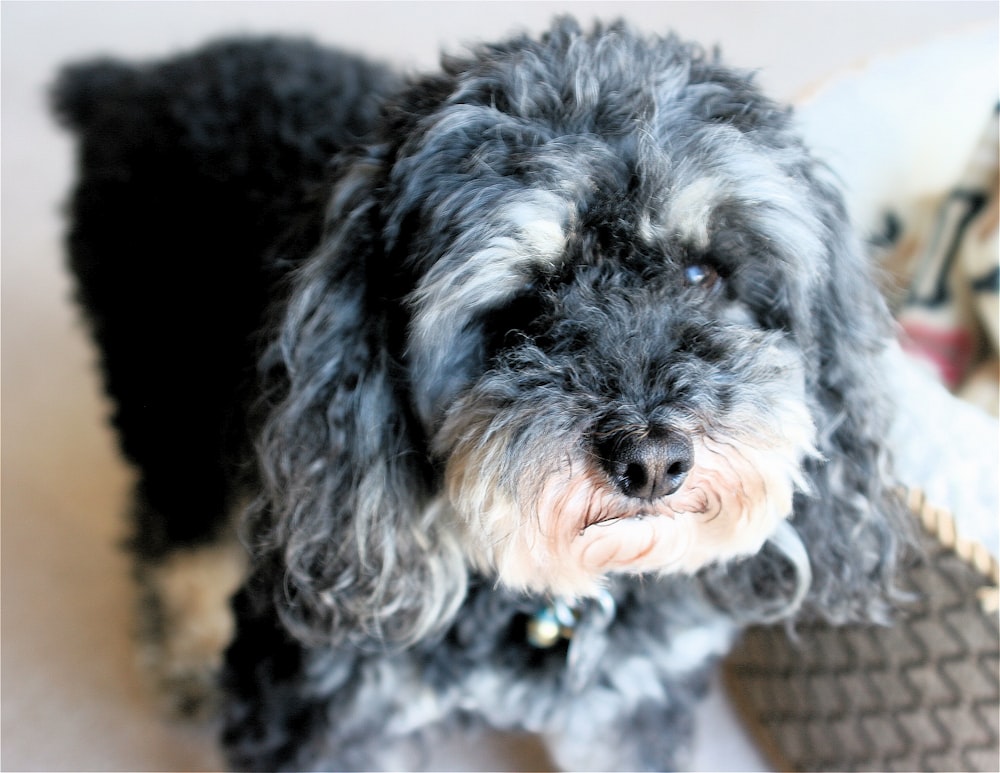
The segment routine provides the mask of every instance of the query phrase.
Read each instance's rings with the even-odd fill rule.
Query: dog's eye
[[[480,318],[481,332],[485,354],[489,359],[499,351],[522,339],[526,334],[530,334],[532,326],[542,313],[542,302],[534,290],[534,286],[530,285],[525,293],[517,295],[502,306],[488,312]]]
[[[706,263],[693,263],[685,267],[684,272],[684,280],[687,286],[707,290],[713,289],[718,284],[720,279],[718,271],[713,267]]]

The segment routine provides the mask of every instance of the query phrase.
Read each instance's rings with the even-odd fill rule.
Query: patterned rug
[[[911,511],[922,521],[925,555],[907,571],[907,581],[917,597],[893,627],[804,625],[796,629],[797,640],[790,639],[783,627],[751,629],[726,664],[725,681],[733,703],[770,762],[780,771],[861,770],[896,771],[1000,771],[1000,628],[997,615],[998,562],[980,545],[961,539],[949,514],[927,504],[918,492],[910,497]]]

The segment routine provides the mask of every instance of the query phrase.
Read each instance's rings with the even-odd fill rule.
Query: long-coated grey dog
[[[376,65],[299,40],[226,40],[162,63],[130,65],[106,59],[66,69],[54,90],[55,110],[80,137],[80,181],[72,202],[71,261],[100,353],[124,454],[139,468],[132,543],[143,600],[142,641],[151,672],[181,711],[218,706],[229,762],[246,769],[366,769],[413,764],[414,748],[455,728],[478,723],[541,734],[557,764],[569,769],[662,769],[682,764],[694,706],[713,664],[747,623],[819,616],[836,622],[887,618],[903,534],[884,442],[890,413],[877,362],[892,328],[833,180],[797,138],[789,111],[761,95],[750,78],[674,37],[646,37],[619,23],[586,31],[564,18],[539,37],[522,36],[445,59],[440,72],[407,81]]]

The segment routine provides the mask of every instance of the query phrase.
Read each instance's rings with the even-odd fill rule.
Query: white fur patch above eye
[[[471,224],[429,270],[409,299],[416,309],[415,331],[419,337],[435,339],[442,325],[463,323],[471,311],[500,304],[520,287],[534,269],[551,270],[564,256],[570,212],[568,202],[546,191],[533,190],[522,193],[500,208],[495,216],[481,222]]]
[[[433,390],[449,381],[459,338],[471,319],[479,312],[502,305],[523,288],[534,272],[550,272],[564,259],[571,212],[569,203],[547,191],[529,190],[520,194],[504,205],[489,220],[471,225],[434,264],[408,299],[414,310],[409,349],[415,371]],[[432,405],[420,404],[421,412],[427,420],[433,411]],[[426,403],[418,394],[418,402]]]
[[[823,264],[825,226],[817,216],[812,191],[793,166],[801,160],[797,150],[777,150],[758,147],[732,127],[717,127],[703,138],[715,148],[715,152],[705,156],[692,155],[676,163],[670,172],[669,195],[660,201],[661,210],[648,213],[640,221],[639,236],[649,244],[668,244],[679,239],[694,249],[708,249],[712,242],[712,229],[719,211],[727,207],[738,213],[739,223],[755,232],[787,264],[806,268],[805,280]],[[738,260],[749,256],[733,255],[729,259]]]
[[[563,201],[547,194],[538,194],[525,201],[515,201],[502,210],[502,219],[516,228],[518,236],[516,240],[542,264],[548,267],[563,255],[566,244],[566,232],[567,208]]]
[[[710,242],[709,226],[716,207],[729,196],[730,187],[724,179],[713,176],[697,177],[693,182],[679,189],[669,201],[665,222],[667,233],[680,234],[685,241],[697,249],[707,249]]]

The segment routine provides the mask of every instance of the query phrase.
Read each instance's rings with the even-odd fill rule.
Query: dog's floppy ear
[[[825,229],[826,263],[811,291],[808,305],[811,321],[801,326],[809,337],[804,343],[810,365],[809,386],[820,456],[806,463],[812,491],[800,496],[792,524],[808,550],[812,577],[806,605],[834,622],[886,619],[896,596],[897,563],[910,538],[903,504],[896,490],[888,441],[893,405],[885,373],[885,353],[893,335],[891,317],[877,283],[874,267],[851,226],[839,190],[824,179],[825,169],[814,169],[810,183]]]
[[[888,441],[892,404],[884,372],[886,350],[893,334],[889,312],[875,280],[873,268],[849,222],[839,190],[826,178],[827,170],[807,162],[798,172],[807,188],[811,207],[821,231],[814,260],[803,261],[805,280],[788,292],[779,307],[806,360],[807,397],[816,430],[816,455],[804,461],[809,490],[796,494],[793,516],[758,555],[736,565],[709,570],[705,578],[715,600],[738,615],[745,609],[775,619],[793,614],[818,615],[833,622],[887,620],[899,596],[896,585],[898,562],[912,538],[902,502],[895,489]]]
[[[277,337],[264,361],[278,376],[280,392],[264,423],[259,448],[263,493],[250,512],[250,538],[264,556],[264,571],[283,572],[285,582],[273,577],[277,607],[291,630],[304,639],[330,642],[344,636],[370,638],[386,644],[411,642],[446,622],[463,598],[466,581],[464,562],[441,509],[434,506],[429,495],[431,473],[420,426],[410,413],[407,377],[398,351],[403,345],[405,321],[400,300],[384,293],[394,272],[383,249],[377,189],[384,180],[384,164],[375,150],[345,161],[330,203],[322,245],[295,275]]]

